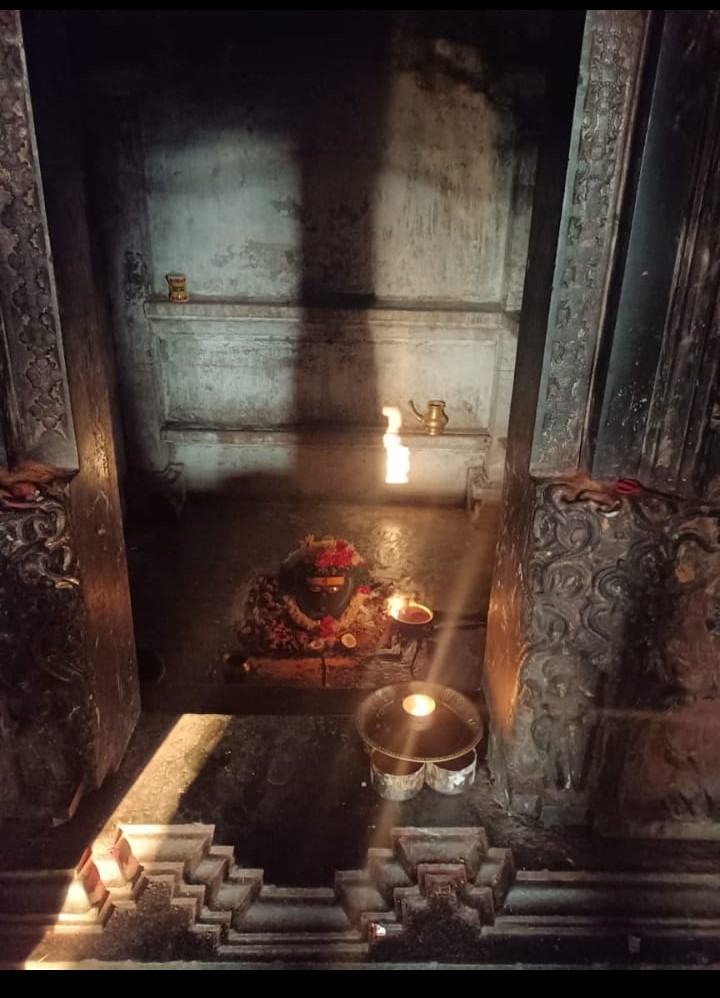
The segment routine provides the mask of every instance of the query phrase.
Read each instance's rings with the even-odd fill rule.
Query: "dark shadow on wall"
[[[332,499],[334,441],[345,432],[360,429],[377,430],[377,445],[384,430],[373,329],[366,312],[376,303],[376,245],[380,236],[376,214],[386,149],[385,123],[388,109],[394,18],[391,11],[332,11],[318,18],[318,31],[305,35],[305,46],[286,56],[302,81],[298,144],[302,171],[300,215],[301,232],[300,295],[304,312],[297,345],[292,419],[301,429],[298,441],[298,460],[309,466],[297,468],[300,482],[315,474],[327,477],[328,497]],[[372,461],[376,448],[365,453],[355,444],[357,460],[336,470],[356,481],[355,492],[361,501],[364,494],[378,495],[382,487],[382,466]],[[313,459],[328,454],[326,468]],[[324,440],[330,443],[330,450],[321,449]],[[301,14],[298,29],[308,18]]]

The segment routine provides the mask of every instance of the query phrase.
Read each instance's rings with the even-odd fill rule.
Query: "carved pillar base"
[[[507,517],[499,541],[496,577],[489,618],[485,686],[492,719],[489,758],[499,800],[513,812],[527,814],[547,824],[591,824],[605,833],[672,834],[706,835],[720,807],[720,545],[717,538],[720,509],[704,504],[682,502],[654,493],[623,494],[588,483],[534,483],[512,517]]]
[[[0,818],[34,818],[60,821],[70,816],[86,785],[92,782],[92,746],[95,730],[92,706],[88,698],[90,679],[83,654],[84,616],[79,581],[74,571],[67,530],[67,490],[55,490],[55,494],[37,496],[36,501],[19,502],[16,509],[0,501]]]

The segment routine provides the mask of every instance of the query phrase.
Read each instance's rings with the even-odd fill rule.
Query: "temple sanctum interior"
[[[391,969],[717,969],[720,965],[720,342],[716,234],[720,220],[720,18],[717,11],[3,11],[0,21],[0,969]]]

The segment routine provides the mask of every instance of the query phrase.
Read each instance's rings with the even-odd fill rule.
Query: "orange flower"
[[[351,566],[354,553],[353,549],[344,541],[338,541],[333,545],[329,545],[323,548],[318,554],[315,559],[315,563],[316,567],[325,569],[332,568],[345,569]]]

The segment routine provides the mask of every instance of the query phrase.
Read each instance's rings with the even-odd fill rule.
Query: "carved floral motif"
[[[580,90],[583,105],[577,109],[573,132],[572,197],[563,219],[562,256],[558,259],[557,289],[549,319],[547,359],[543,378],[544,392],[533,453],[533,471],[539,475],[577,466],[585,413],[584,407],[604,308],[606,288],[614,248],[617,205],[623,191],[624,169],[633,117],[628,113],[636,97],[647,11],[597,10],[588,12],[588,37],[590,42]]]
[[[35,147],[31,107],[23,53],[19,10],[3,11],[0,26],[0,280],[3,319],[0,334],[9,363],[4,375],[8,382],[4,398],[12,451],[22,456],[31,455],[66,468],[78,466],[64,369],[60,328],[51,263],[38,161]]]
[[[38,815],[57,816],[65,810],[82,782],[86,747],[91,739],[91,728],[84,722],[87,681],[83,655],[84,614],[75,566],[68,539],[67,486],[37,492],[22,508],[0,509],[0,758],[0,816],[14,816],[18,807],[26,818],[36,807]]]
[[[529,570],[528,639],[521,675],[520,705],[529,735],[517,772],[518,783],[543,788],[545,802],[567,792],[577,797],[608,778],[606,753],[619,738],[616,715],[635,718],[633,758],[646,789],[654,778],[652,760],[635,743],[643,737],[642,712],[653,718],[651,731],[645,735],[654,744],[680,744],[682,727],[676,712],[703,699],[705,714],[720,706],[720,542],[720,508],[699,502],[690,504],[648,491],[630,495],[554,482],[537,487]],[[711,805],[715,777],[704,777],[693,768],[693,790],[686,793],[687,814]],[[659,769],[675,768],[678,774],[687,763],[669,749]],[[627,796],[630,777],[622,775],[623,760],[615,759],[618,768],[611,776]],[[671,736],[662,736],[664,711],[673,711]],[[717,752],[703,741],[702,758],[720,758],[720,738]],[[666,818],[672,806],[663,802],[659,807]],[[658,782],[653,788],[658,797],[663,789]]]

